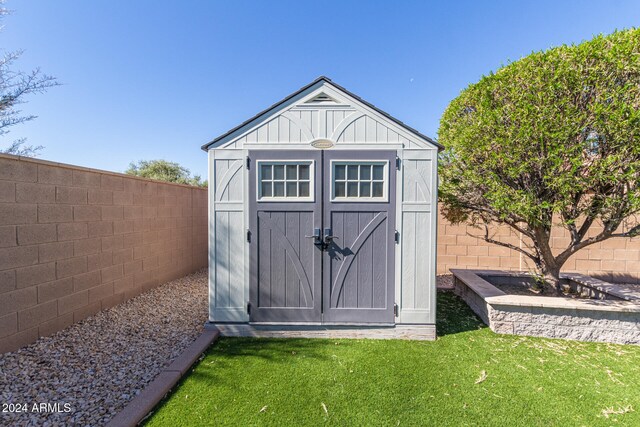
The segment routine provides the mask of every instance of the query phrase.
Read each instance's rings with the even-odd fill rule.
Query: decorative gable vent
[[[335,103],[339,103],[335,99],[324,93],[320,93],[320,94],[316,96],[310,100],[305,103],[309,104],[320,104]]]

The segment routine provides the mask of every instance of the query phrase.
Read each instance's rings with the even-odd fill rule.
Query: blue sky
[[[640,1],[390,1],[184,1],[23,1],[11,0],[5,5],[15,12],[4,19],[1,45],[4,50],[25,49],[16,67],[25,71],[38,66],[64,83],[42,95],[33,95],[22,108],[25,113],[39,115],[35,121],[16,127],[0,141],[1,147],[20,137],[27,137],[29,144],[46,146],[40,158],[121,172],[132,160],[161,158],[179,162],[195,173],[206,175],[206,155],[198,147],[323,74],[425,134],[436,137],[440,117],[450,100],[482,75],[531,52],[567,43],[577,43],[594,35],[640,24]]]

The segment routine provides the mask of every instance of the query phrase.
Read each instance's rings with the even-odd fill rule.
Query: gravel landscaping
[[[454,290],[453,275],[451,274],[442,274],[436,276],[436,285],[437,289],[446,290]]]
[[[17,351],[0,355],[0,403],[18,405],[23,413],[3,413],[0,424],[34,426],[73,425],[103,425],[122,409],[166,366],[199,336],[207,319],[207,269],[162,285],[122,304],[92,316],[52,336],[42,338],[32,344]],[[34,411],[34,405],[51,404],[44,412]],[[50,407],[57,402],[58,408]],[[53,408],[61,412],[51,412]]]

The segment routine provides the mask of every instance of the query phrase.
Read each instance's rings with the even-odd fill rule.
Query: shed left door
[[[249,151],[250,164],[249,168],[250,226],[251,233],[247,236],[251,240],[250,261],[250,322],[321,322],[322,248],[314,244],[313,231],[322,227],[322,170],[320,153],[311,151],[260,151]]]

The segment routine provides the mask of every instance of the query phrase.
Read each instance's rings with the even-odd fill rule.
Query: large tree
[[[14,51],[6,52],[2,51],[0,59],[0,137],[4,136],[9,132],[9,128],[15,125],[30,121],[37,117],[33,115],[23,115],[18,106],[25,102],[25,98],[30,94],[43,92],[47,89],[58,84],[55,78],[42,73],[39,68],[26,72],[15,70],[15,61],[22,55],[22,51]],[[26,140],[22,138],[12,141],[7,148],[0,148],[0,152],[17,155],[34,157],[43,146],[33,146],[25,145]],[[0,0],[0,18],[10,13],[4,6],[4,1]]]
[[[640,209],[640,30],[633,29],[595,38],[578,45],[563,46],[535,53],[503,67],[466,88],[448,107],[442,117],[439,132],[439,141],[446,147],[440,167],[440,197],[445,218],[455,223],[469,222],[486,230],[482,235],[486,241],[510,248],[530,258],[549,284],[559,288],[559,273],[564,263],[580,249],[609,238],[634,237],[640,234],[640,227],[632,218]],[[524,236],[525,246],[502,241],[489,233],[489,223],[505,224]],[[563,227],[569,231],[570,242],[566,247],[552,250],[550,238],[553,226]]]
[[[142,177],[163,181],[202,187],[207,187],[208,181],[203,181],[199,175],[191,176],[190,170],[177,163],[164,160],[141,160],[137,163],[131,163],[125,173]]]

